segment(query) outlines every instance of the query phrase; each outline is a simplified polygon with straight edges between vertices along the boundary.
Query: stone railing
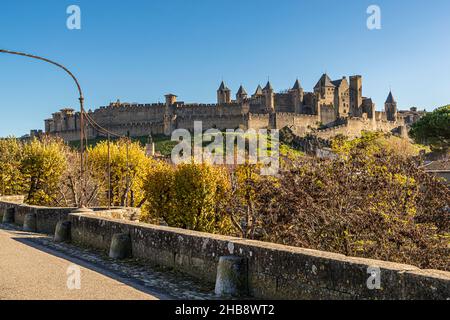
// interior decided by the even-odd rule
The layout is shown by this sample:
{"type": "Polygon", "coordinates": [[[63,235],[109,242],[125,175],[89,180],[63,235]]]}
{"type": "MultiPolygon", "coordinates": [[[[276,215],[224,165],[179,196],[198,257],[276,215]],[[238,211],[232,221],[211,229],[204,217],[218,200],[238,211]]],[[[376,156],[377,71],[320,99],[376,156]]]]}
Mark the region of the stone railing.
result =
{"type": "MultiPolygon", "coordinates": [[[[422,270],[413,266],[367,259],[348,257],[343,255],[275,244],[172,228],[110,218],[113,214],[108,211],[100,211],[89,214],[69,213],[71,209],[56,209],[48,208],[35,211],[38,221],[53,221],[38,231],[47,230],[59,219],[66,220],[65,227],[70,226],[69,234],[72,242],[81,246],[89,246],[111,254],[114,245],[118,240],[129,239],[129,255],[153,265],[169,267],[211,283],[218,281],[219,260],[230,256],[244,261],[241,271],[245,283],[245,292],[252,297],[266,299],[446,299],[450,299],[450,273],[436,270],[422,270]]],[[[1,212],[10,205],[0,201],[1,212]]],[[[17,212],[24,211],[27,206],[21,206],[17,212]]],[[[28,210],[36,210],[36,207],[28,207],[28,210]]],[[[20,217],[15,221],[20,223],[20,217]]]]}
{"type": "Polygon", "coordinates": [[[15,195],[11,196],[0,196],[0,201],[2,201],[14,203],[20,204],[24,203],[25,197],[26,196],[20,195],[15,195]]]}
{"type": "MultiPolygon", "coordinates": [[[[23,204],[24,196],[0,196],[0,223],[2,220],[4,214],[8,208],[14,209],[14,223],[23,226],[27,214],[36,214],[36,231],[40,233],[49,234],[53,234],[55,230],[57,223],[62,220],[67,220],[70,213],[76,210],[76,208],[67,208],[49,207],[35,206],[23,204]]],[[[124,220],[134,221],[139,219],[140,210],[136,208],[113,208],[109,210],[100,207],[92,209],[101,217],[109,217],[124,220]]]]}

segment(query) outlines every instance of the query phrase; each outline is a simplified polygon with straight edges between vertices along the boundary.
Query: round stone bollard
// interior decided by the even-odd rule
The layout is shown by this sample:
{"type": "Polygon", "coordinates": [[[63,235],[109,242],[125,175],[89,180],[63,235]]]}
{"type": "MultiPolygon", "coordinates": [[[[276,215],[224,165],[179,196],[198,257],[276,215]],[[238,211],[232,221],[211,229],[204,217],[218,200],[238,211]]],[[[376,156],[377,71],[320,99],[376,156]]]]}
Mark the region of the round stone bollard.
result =
{"type": "Polygon", "coordinates": [[[119,233],[121,234],[114,234],[112,238],[109,255],[110,258],[117,259],[124,259],[128,258],[132,256],[132,253],[131,238],[129,234],[119,233]]]}
{"type": "Polygon", "coordinates": [[[36,232],[37,230],[37,217],[35,213],[28,213],[24,216],[24,220],[23,227],[24,231],[31,232],[36,232]]]}
{"type": "Polygon", "coordinates": [[[69,221],[59,221],[56,226],[54,238],[54,242],[70,242],[71,238],[71,222],[69,221]]]}
{"type": "Polygon", "coordinates": [[[217,275],[215,289],[215,295],[224,297],[228,296],[237,297],[245,295],[248,293],[247,275],[247,270],[246,259],[241,257],[233,256],[223,256],[219,258],[219,262],[217,270],[217,275]]]}
{"type": "Polygon", "coordinates": [[[3,216],[2,222],[10,224],[15,222],[15,208],[7,208],[4,213],[3,216]]]}

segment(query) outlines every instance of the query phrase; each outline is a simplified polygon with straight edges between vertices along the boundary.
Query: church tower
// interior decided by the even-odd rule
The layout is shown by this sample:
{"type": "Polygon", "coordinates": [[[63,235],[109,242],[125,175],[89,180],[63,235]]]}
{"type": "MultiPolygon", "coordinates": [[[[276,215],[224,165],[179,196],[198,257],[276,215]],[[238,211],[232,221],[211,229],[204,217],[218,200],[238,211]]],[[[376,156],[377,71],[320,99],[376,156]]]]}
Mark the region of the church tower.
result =
{"type": "Polygon", "coordinates": [[[388,121],[397,121],[397,103],[394,98],[392,92],[390,91],[386,101],[385,104],[385,109],[386,117],[388,121]]]}
{"type": "Polygon", "coordinates": [[[219,105],[231,103],[231,90],[225,85],[223,81],[222,81],[218,90],[217,91],[217,102],[219,105]]]}

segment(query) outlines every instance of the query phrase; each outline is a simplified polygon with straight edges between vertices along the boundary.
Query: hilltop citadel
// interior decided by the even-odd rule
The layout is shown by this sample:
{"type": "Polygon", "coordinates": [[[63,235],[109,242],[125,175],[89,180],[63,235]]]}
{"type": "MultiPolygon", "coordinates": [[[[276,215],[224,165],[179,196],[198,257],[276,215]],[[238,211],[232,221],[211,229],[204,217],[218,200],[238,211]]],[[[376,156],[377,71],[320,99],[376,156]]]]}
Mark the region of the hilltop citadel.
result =
{"type": "MultiPolygon", "coordinates": [[[[165,103],[143,104],[123,103],[119,101],[89,112],[90,117],[101,126],[121,135],[129,134],[134,137],[152,135],[170,135],[173,130],[180,128],[193,130],[194,121],[203,121],[203,128],[232,129],[240,128],[245,129],[281,129],[288,126],[298,136],[312,134],[325,139],[340,134],[355,138],[364,130],[390,132],[402,135],[406,134],[408,126],[422,116],[414,107],[409,111],[399,111],[392,92],[388,94],[383,111],[376,111],[373,101],[363,95],[362,77],[358,75],[347,77],[332,81],[327,74],[323,74],[311,92],[305,92],[297,79],[291,89],[276,93],[269,81],[264,88],[258,86],[253,94],[249,95],[241,85],[233,100],[231,91],[223,81],[217,91],[217,104],[209,104],[185,103],[177,100],[177,96],[173,94],[166,94],[165,103]]],[[[52,118],[45,120],[45,133],[59,136],[68,141],[79,140],[80,114],[69,107],[53,114],[52,118]]],[[[91,139],[103,136],[93,128],[88,126],[87,138],[91,139]]]]}

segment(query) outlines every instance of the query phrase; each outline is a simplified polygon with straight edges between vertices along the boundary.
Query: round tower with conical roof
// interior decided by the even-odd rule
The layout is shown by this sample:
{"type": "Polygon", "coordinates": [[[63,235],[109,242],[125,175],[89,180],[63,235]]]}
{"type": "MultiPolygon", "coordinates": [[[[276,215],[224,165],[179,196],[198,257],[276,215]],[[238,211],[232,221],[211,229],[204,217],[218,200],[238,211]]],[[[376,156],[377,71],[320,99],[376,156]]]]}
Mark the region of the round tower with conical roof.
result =
{"type": "Polygon", "coordinates": [[[231,90],[227,87],[223,81],[222,81],[218,90],[217,91],[217,102],[219,105],[223,104],[227,104],[231,102],[231,90]]]}
{"type": "Polygon", "coordinates": [[[390,91],[386,101],[385,103],[385,107],[386,119],[389,121],[397,121],[397,103],[393,96],[392,91],[390,91]]]}
{"type": "Polygon", "coordinates": [[[270,113],[274,113],[275,111],[275,103],[274,99],[275,95],[274,96],[274,91],[270,82],[269,80],[263,90],[263,93],[265,97],[265,102],[266,110],[270,113]]]}
{"type": "Polygon", "coordinates": [[[248,95],[246,91],[242,85],[241,85],[238,90],[237,94],[236,95],[236,99],[238,103],[242,103],[247,99],[248,95]]]}
{"type": "Polygon", "coordinates": [[[303,88],[302,88],[299,80],[297,79],[294,85],[290,91],[292,95],[294,104],[295,112],[297,113],[301,113],[303,112],[302,108],[304,96],[304,92],[303,88]]]}

